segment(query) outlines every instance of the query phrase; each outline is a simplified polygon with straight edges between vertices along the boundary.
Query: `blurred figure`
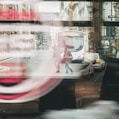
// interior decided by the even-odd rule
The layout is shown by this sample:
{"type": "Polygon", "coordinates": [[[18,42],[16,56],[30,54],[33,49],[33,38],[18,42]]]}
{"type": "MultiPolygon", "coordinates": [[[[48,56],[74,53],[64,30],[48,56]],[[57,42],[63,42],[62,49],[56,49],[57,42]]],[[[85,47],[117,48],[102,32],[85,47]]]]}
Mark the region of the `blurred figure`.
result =
{"type": "Polygon", "coordinates": [[[68,6],[67,15],[68,13],[68,20],[71,21],[73,20],[73,5],[74,7],[73,2],[70,2],[68,6]]]}
{"type": "Polygon", "coordinates": [[[73,58],[71,53],[68,49],[66,45],[65,48],[64,52],[64,56],[65,68],[67,74],[69,72],[67,71],[73,72],[73,71],[69,66],[70,61],[71,63],[72,58],[73,58]]]}
{"type": "Polygon", "coordinates": [[[53,51],[53,55],[54,61],[56,68],[56,73],[59,73],[60,71],[60,65],[62,58],[62,56],[61,55],[64,50],[65,46],[65,41],[63,37],[59,34],[57,34],[57,36],[55,40],[53,42],[52,46],[50,47],[53,51]]]}
{"type": "Polygon", "coordinates": [[[92,53],[96,52],[96,47],[95,36],[94,32],[90,32],[88,35],[88,40],[89,52],[93,52],[92,53]]]}
{"type": "Polygon", "coordinates": [[[110,51],[111,49],[111,55],[115,57],[116,57],[117,51],[117,49],[115,43],[112,43],[111,46],[110,51]]]}
{"type": "Polygon", "coordinates": [[[104,54],[109,54],[109,46],[110,44],[107,38],[105,41],[104,39],[104,44],[103,48],[104,50],[104,54]]]}
{"type": "Polygon", "coordinates": [[[61,52],[57,46],[55,44],[53,47],[53,55],[54,61],[56,68],[56,73],[59,73],[60,71],[60,67],[61,55],[60,57],[61,52]]]}

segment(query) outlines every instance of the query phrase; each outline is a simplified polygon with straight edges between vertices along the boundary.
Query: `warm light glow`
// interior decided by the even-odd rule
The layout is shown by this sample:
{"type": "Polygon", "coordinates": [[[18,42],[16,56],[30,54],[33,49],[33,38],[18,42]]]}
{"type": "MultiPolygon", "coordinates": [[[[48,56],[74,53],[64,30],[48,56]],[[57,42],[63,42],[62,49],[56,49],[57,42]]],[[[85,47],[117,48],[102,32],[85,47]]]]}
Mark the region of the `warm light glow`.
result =
{"type": "Polygon", "coordinates": [[[96,59],[96,63],[100,63],[100,59],[96,59]]]}

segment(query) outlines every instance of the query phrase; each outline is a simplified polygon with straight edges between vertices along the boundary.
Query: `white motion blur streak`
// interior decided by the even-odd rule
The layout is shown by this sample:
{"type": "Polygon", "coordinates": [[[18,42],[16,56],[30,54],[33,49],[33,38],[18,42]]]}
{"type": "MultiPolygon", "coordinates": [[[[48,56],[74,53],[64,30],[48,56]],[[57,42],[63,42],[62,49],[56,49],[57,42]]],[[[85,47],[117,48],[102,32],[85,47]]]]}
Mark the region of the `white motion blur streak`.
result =
{"type": "Polygon", "coordinates": [[[36,118],[37,119],[113,119],[111,118],[117,119],[118,117],[118,115],[116,115],[116,111],[118,111],[119,110],[118,103],[113,101],[105,101],[102,100],[98,101],[94,103],[90,104],[91,105],[83,109],[66,109],[58,111],[52,110],[51,112],[51,110],[46,112],[45,114],[41,116],[36,118]]]}

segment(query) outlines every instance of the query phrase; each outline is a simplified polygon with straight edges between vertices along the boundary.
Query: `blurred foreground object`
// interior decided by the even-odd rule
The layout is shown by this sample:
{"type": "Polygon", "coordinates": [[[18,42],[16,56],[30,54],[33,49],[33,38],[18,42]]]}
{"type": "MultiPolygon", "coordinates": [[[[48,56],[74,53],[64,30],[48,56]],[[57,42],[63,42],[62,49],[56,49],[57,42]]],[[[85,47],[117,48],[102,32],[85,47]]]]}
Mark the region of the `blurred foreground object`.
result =
{"type": "Polygon", "coordinates": [[[37,119],[113,119],[111,118],[116,119],[118,119],[119,115],[118,110],[119,112],[119,108],[117,103],[113,101],[105,101],[101,100],[103,101],[98,101],[94,103],[93,103],[86,108],[84,109],[66,109],[58,111],[54,110],[50,110],[45,113],[41,116],[36,118],[37,119]]]}

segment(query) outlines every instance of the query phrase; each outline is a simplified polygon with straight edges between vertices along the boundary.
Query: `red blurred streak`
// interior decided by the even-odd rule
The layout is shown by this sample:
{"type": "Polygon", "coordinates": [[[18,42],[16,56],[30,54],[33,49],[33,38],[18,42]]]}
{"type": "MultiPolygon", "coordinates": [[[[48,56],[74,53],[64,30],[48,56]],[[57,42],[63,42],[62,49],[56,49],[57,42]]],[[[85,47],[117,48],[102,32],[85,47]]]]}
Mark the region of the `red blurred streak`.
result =
{"type": "MultiPolygon", "coordinates": [[[[24,96],[26,93],[22,93],[22,94],[15,94],[15,95],[4,95],[4,94],[0,94],[0,97],[1,99],[7,99],[7,100],[9,99],[10,100],[10,99],[15,99],[24,96]]],[[[28,92],[27,92],[28,93],[28,92]]]]}
{"type": "Polygon", "coordinates": [[[27,92],[27,96],[24,97],[27,98],[28,98],[34,95],[41,95],[39,94],[43,95],[46,94],[51,91],[49,89],[53,90],[52,89],[52,86],[54,89],[54,84],[57,84],[57,80],[63,80],[61,79],[50,79],[46,82],[48,83],[46,83],[40,87],[31,91],[28,93],[27,92]],[[45,94],[43,94],[43,93],[44,93],[45,94]]]}
{"type": "Polygon", "coordinates": [[[19,62],[21,63],[13,62],[4,62],[0,63],[0,65],[5,66],[26,66],[26,63],[23,63],[19,62]]]}
{"type": "Polygon", "coordinates": [[[11,78],[18,77],[16,78],[23,77],[21,78],[25,77],[27,70],[26,68],[25,70],[26,66],[25,68],[26,64],[27,63],[23,63],[9,62],[2,62],[4,63],[0,63],[0,66],[5,66],[10,67],[8,69],[4,70],[4,69],[0,71],[0,78],[7,78],[5,77],[9,78],[9,77],[11,78]]]}
{"type": "Polygon", "coordinates": [[[27,71],[24,69],[15,69],[13,70],[7,70],[0,72],[0,76],[2,74],[14,74],[17,73],[15,74],[19,73],[23,73],[27,71]]]}
{"type": "Polygon", "coordinates": [[[23,81],[23,78],[19,78],[21,77],[17,78],[0,78],[0,83],[19,83],[23,81]]]}
{"type": "Polygon", "coordinates": [[[13,9],[12,10],[0,11],[0,16],[4,18],[0,18],[0,20],[33,20],[37,18],[37,14],[34,12],[19,12],[13,9]]]}
{"type": "Polygon", "coordinates": [[[19,98],[26,95],[26,94],[30,94],[27,96],[31,95],[32,97],[34,94],[41,93],[48,90],[49,88],[50,87],[51,87],[55,84],[57,80],[55,79],[50,79],[47,83],[41,86],[40,88],[29,91],[24,93],[16,94],[10,94],[8,95],[4,94],[0,94],[0,99],[4,99],[9,100],[19,98]]]}

